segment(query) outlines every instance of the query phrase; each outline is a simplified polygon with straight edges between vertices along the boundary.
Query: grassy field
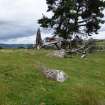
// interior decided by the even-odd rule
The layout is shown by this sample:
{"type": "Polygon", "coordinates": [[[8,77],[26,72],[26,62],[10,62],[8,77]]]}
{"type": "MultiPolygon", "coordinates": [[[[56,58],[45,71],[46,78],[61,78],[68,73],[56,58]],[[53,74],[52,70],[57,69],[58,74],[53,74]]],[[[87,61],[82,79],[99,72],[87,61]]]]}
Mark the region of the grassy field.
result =
{"type": "Polygon", "coordinates": [[[82,59],[78,56],[76,56],[72,58],[60,58],[52,57],[48,56],[48,53],[52,51],[50,50],[42,50],[38,51],[32,50],[12,50],[9,49],[5,50],[0,50],[0,105],[105,105],[105,52],[97,53],[89,55],[86,59],[82,59]],[[49,80],[42,76],[38,70],[38,64],[40,63],[46,66],[46,67],[64,70],[68,75],[69,79],[63,83],[59,83],[55,81],[49,80]]]}
{"type": "Polygon", "coordinates": [[[97,42],[96,40],[96,45],[101,46],[105,46],[105,40],[98,40],[97,42]]]}

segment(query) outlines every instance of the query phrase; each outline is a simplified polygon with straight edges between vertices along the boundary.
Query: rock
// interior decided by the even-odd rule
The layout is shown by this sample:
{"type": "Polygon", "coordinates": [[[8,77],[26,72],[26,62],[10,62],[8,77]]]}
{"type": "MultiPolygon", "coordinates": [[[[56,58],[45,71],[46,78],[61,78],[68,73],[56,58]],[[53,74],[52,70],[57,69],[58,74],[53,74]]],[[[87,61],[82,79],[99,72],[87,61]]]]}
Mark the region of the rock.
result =
{"type": "Polygon", "coordinates": [[[66,73],[64,71],[60,70],[52,69],[48,69],[44,67],[44,68],[41,69],[42,74],[47,78],[53,80],[55,80],[59,82],[64,82],[68,77],[66,73]]]}
{"type": "Polygon", "coordinates": [[[64,58],[65,54],[65,50],[63,49],[59,50],[54,51],[52,55],[57,57],[64,58]]]}
{"type": "Polygon", "coordinates": [[[41,47],[42,46],[38,45],[36,47],[37,50],[41,49],[41,47]]]}
{"type": "Polygon", "coordinates": [[[85,58],[86,56],[86,52],[84,51],[81,56],[81,58],[85,58]]]}
{"type": "Polygon", "coordinates": [[[82,54],[81,57],[81,58],[85,58],[86,56],[86,54],[82,54]]]}
{"type": "Polygon", "coordinates": [[[62,71],[58,70],[57,73],[57,81],[59,82],[63,82],[67,79],[67,75],[62,71]]]}

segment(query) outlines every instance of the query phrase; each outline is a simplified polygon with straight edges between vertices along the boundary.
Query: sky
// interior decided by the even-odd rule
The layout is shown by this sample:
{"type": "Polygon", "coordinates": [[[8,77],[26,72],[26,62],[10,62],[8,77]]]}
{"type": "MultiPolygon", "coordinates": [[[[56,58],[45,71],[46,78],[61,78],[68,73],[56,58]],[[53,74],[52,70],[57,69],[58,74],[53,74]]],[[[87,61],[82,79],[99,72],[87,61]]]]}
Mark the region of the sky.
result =
{"type": "MultiPolygon", "coordinates": [[[[47,14],[46,11],[47,9],[46,0],[0,0],[0,43],[7,43],[14,44],[12,43],[18,44],[22,43],[27,44],[34,43],[35,39],[36,31],[38,27],[39,29],[39,25],[37,24],[37,20],[41,18],[42,17],[42,13],[47,15],[50,16],[50,14],[47,14]]],[[[105,38],[105,25],[103,25],[100,31],[100,35],[95,35],[92,37],[101,39],[105,38]]],[[[48,32],[46,32],[42,30],[42,37],[48,36],[48,32]]],[[[50,36],[50,33],[49,34],[50,36]]]]}

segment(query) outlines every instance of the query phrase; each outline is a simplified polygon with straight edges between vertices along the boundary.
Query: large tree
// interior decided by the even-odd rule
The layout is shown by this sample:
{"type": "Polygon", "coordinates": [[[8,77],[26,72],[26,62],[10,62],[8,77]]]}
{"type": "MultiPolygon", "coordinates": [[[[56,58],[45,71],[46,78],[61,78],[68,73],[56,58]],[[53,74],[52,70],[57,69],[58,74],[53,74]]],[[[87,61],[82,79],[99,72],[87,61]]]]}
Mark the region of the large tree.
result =
{"type": "Polygon", "coordinates": [[[38,23],[42,26],[40,27],[49,28],[53,28],[55,34],[60,36],[66,39],[68,38],[68,36],[78,33],[84,33],[86,35],[91,35],[93,33],[97,33],[100,28],[100,25],[104,23],[104,20],[102,19],[104,16],[103,11],[105,7],[105,1],[103,0],[46,0],[47,6],[48,4],[48,8],[47,12],[52,12],[52,17],[50,18],[46,17],[48,16],[43,15],[42,19],[38,20],[38,23]]]}

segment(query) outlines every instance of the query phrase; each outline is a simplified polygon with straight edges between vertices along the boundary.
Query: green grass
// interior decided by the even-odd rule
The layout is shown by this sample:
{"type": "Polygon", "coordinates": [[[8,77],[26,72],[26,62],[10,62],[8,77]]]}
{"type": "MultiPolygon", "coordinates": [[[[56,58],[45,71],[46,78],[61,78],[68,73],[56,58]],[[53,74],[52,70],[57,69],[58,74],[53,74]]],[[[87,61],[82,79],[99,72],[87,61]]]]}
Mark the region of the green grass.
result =
{"type": "Polygon", "coordinates": [[[96,41],[96,45],[101,46],[105,46],[105,40],[102,41],[101,39],[100,41],[96,41]]]}
{"type": "Polygon", "coordinates": [[[9,49],[5,50],[0,50],[0,105],[105,105],[105,52],[102,52],[89,55],[86,59],[82,59],[78,56],[76,56],[72,58],[60,58],[52,57],[48,56],[48,53],[52,51],[50,50],[42,50],[38,51],[34,50],[12,50],[9,49]],[[63,83],[59,83],[55,81],[49,80],[42,76],[38,70],[38,64],[42,64],[50,68],[60,69],[65,71],[68,75],[69,79],[63,83]]]}

